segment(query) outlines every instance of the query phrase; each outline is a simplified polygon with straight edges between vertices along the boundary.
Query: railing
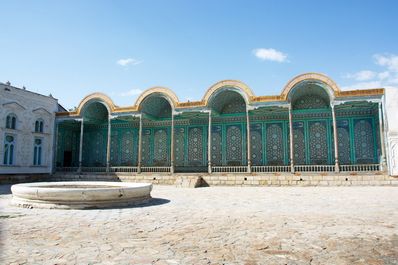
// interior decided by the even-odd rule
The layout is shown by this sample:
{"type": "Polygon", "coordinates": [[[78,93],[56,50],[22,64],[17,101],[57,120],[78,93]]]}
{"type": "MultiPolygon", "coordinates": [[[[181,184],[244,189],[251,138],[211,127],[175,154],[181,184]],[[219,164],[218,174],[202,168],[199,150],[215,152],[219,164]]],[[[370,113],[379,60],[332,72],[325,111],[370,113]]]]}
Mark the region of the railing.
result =
{"type": "Polygon", "coordinates": [[[81,168],[82,172],[106,172],[106,167],[83,167],[81,168]]]}
{"type": "Polygon", "coordinates": [[[148,172],[152,173],[165,172],[171,172],[171,168],[169,167],[141,167],[141,172],[148,172]]]}
{"type": "Polygon", "coordinates": [[[340,165],[340,171],[347,172],[351,171],[354,172],[371,171],[380,171],[380,165],[378,164],[363,164],[359,165],[340,165]]]}
{"type": "Polygon", "coordinates": [[[248,168],[247,166],[212,166],[212,172],[217,173],[246,173],[248,168]]]}
{"type": "Polygon", "coordinates": [[[76,172],[78,171],[78,167],[56,167],[56,171],[59,172],[76,172]]]}
{"type": "Polygon", "coordinates": [[[289,172],[291,171],[291,167],[289,166],[252,166],[252,172],[285,172],[289,172]]]}
{"type": "Polygon", "coordinates": [[[295,165],[294,167],[295,171],[300,172],[331,172],[335,171],[335,166],[333,165],[295,165]]]}
{"type": "MultiPolygon", "coordinates": [[[[380,164],[359,164],[357,165],[340,165],[340,172],[349,172],[380,171],[380,164]]],[[[335,172],[335,165],[295,165],[294,167],[295,171],[300,172],[335,172]]],[[[252,166],[251,168],[253,173],[262,173],[285,172],[291,172],[291,166],[252,166]]],[[[212,172],[217,173],[248,173],[248,166],[212,166],[212,172]]],[[[141,167],[141,172],[154,173],[171,172],[170,167],[168,166],[154,167],[141,167]]],[[[108,172],[138,173],[138,167],[121,166],[119,167],[110,167],[108,172]]],[[[81,167],[82,172],[89,172],[93,173],[106,172],[106,167],[81,167]]],[[[78,172],[78,167],[56,167],[56,172],[78,172]]]]}
{"type": "Polygon", "coordinates": [[[119,167],[110,167],[110,172],[117,172],[130,173],[134,173],[138,171],[138,167],[130,167],[126,166],[123,166],[119,167]]]}

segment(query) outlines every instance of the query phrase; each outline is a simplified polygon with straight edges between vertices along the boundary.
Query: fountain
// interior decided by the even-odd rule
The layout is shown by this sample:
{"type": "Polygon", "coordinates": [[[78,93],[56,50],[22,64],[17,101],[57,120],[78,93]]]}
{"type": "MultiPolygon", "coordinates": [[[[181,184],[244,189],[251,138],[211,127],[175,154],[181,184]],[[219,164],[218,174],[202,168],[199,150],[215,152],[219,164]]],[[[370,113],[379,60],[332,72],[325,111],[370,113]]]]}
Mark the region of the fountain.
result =
{"type": "Polygon", "coordinates": [[[79,181],[75,182],[43,182],[16,184],[11,187],[13,198],[11,204],[17,206],[27,208],[83,209],[121,207],[129,206],[147,202],[151,198],[150,194],[152,187],[152,183],[140,183],[85,181],[79,181]]]}

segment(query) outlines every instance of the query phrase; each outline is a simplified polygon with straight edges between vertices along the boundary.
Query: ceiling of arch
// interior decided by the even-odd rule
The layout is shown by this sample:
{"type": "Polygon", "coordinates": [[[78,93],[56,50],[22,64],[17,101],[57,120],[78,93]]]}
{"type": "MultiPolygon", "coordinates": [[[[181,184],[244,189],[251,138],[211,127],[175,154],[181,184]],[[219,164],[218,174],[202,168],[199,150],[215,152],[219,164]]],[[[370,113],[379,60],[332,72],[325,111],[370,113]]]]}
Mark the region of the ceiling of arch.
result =
{"type": "Polygon", "coordinates": [[[225,90],[215,95],[211,98],[209,106],[210,106],[212,110],[216,111],[218,114],[241,113],[245,113],[246,111],[246,105],[245,101],[242,96],[238,93],[234,91],[229,90],[225,90]]]}
{"type": "Polygon", "coordinates": [[[83,116],[82,114],[85,123],[102,123],[107,121],[108,119],[108,111],[104,104],[100,102],[91,102],[93,103],[88,103],[83,109],[83,116]]]}
{"type": "Polygon", "coordinates": [[[142,109],[141,107],[142,112],[148,116],[152,117],[156,119],[161,118],[170,118],[171,116],[171,111],[172,109],[170,103],[164,97],[157,95],[152,95],[148,97],[141,103],[142,109]]]}
{"type": "Polygon", "coordinates": [[[325,89],[318,84],[314,83],[304,83],[298,85],[292,90],[290,95],[293,109],[315,109],[328,108],[330,104],[330,100],[329,95],[325,90],[325,89]]]}

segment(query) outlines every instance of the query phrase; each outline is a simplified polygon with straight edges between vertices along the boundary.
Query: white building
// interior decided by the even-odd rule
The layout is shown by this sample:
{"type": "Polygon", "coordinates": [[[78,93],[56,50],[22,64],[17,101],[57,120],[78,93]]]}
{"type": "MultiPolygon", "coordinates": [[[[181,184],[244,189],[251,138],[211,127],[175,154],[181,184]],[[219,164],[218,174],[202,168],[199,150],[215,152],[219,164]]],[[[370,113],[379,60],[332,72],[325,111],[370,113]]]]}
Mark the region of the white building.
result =
{"type": "Polygon", "coordinates": [[[50,96],[46,96],[23,89],[12,86],[9,84],[0,83],[0,174],[34,174],[51,173],[53,166],[53,149],[54,141],[55,113],[63,109],[58,103],[58,100],[50,96]]]}

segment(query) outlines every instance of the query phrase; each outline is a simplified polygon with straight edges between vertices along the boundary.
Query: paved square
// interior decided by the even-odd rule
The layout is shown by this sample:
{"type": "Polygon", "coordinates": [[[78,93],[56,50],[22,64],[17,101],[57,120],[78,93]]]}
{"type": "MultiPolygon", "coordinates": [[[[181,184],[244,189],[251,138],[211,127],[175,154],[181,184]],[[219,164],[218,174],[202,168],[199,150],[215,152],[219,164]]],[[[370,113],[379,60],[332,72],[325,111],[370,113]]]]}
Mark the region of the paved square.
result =
{"type": "Polygon", "coordinates": [[[2,185],[0,189],[0,264],[189,264],[398,264],[398,187],[216,187],[193,189],[177,188],[170,186],[155,186],[152,195],[155,199],[150,205],[132,208],[97,210],[56,210],[15,208],[8,205],[11,198],[9,187],[2,185]]]}

